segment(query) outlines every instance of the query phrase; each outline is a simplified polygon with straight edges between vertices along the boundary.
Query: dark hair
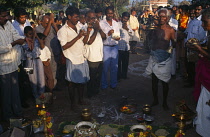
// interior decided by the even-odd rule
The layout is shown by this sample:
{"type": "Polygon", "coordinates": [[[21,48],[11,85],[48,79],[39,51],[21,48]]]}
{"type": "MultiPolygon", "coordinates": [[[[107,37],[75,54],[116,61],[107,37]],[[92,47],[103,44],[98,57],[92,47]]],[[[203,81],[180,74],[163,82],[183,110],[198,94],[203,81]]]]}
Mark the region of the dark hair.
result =
{"type": "Polygon", "coordinates": [[[7,12],[8,11],[7,8],[3,7],[5,6],[0,6],[0,14],[3,12],[7,12]]]}
{"type": "Polygon", "coordinates": [[[162,8],[163,8],[163,6],[159,6],[158,9],[158,10],[162,8]]]}
{"type": "Polygon", "coordinates": [[[65,24],[67,20],[67,17],[64,17],[62,20],[62,25],[66,25],[65,24]]]}
{"type": "Polygon", "coordinates": [[[112,10],[114,13],[114,8],[112,6],[108,6],[105,10],[105,13],[106,15],[108,10],[112,10]]]}
{"type": "Polygon", "coordinates": [[[32,25],[35,23],[32,21],[29,23],[32,25]]]}
{"type": "Polygon", "coordinates": [[[131,10],[131,14],[133,11],[136,11],[135,8],[132,8],[131,10]]]}
{"type": "Polygon", "coordinates": [[[57,21],[62,21],[62,18],[59,16],[54,19],[55,23],[57,21]]]}
{"type": "Polygon", "coordinates": [[[126,12],[123,12],[122,14],[122,18],[125,17],[131,18],[130,17],[130,13],[126,12]]]}
{"type": "Polygon", "coordinates": [[[101,8],[96,8],[95,11],[95,13],[103,12],[101,8]]]}
{"type": "Polygon", "coordinates": [[[17,7],[19,8],[15,8],[14,11],[14,16],[16,17],[20,17],[22,15],[28,15],[25,9],[23,8],[17,7]]]}
{"type": "Polygon", "coordinates": [[[189,7],[189,11],[194,10],[195,10],[195,5],[190,5],[189,7]]]}
{"type": "Polygon", "coordinates": [[[46,36],[42,33],[37,33],[37,37],[38,35],[39,39],[43,39],[42,40],[46,38],[46,36]]]}
{"type": "Polygon", "coordinates": [[[59,11],[59,15],[61,13],[64,13],[64,11],[59,11]]]}
{"type": "Polygon", "coordinates": [[[24,29],[24,33],[26,34],[30,31],[33,31],[33,28],[30,26],[26,26],[24,29]]]}
{"type": "Polygon", "coordinates": [[[175,8],[177,8],[179,7],[175,5],[171,8],[177,7],[175,8]]]}
{"type": "Polygon", "coordinates": [[[189,6],[187,5],[182,5],[181,4],[180,9],[182,9],[182,11],[188,12],[189,6]]]}
{"type": "Polygon", "coordinates": [[[87,15],[91,13],[96,13],[92,10],[88,10],[90,11],[86,12],[85,17],[87,17],[87,15]]]}
{"type": "Polygon", "coordinates": [[[202,13],[202,16],[206,16],[209,20],[210,18],[210,8],[205,9],[202,13]]]}
{"type": "Polygon", "coordinates": [[[166,8],[172,12],[173,11],[172,8],[168,7],[166,8]]]}
{"type": "Polygon", "coordinates": [[[204,4],[200,3],[202,2],[197,2],[196,4],[195,2],[195,7],[201,6],[203,10],[204,8],[204,4]]]}
{"type": "Polygon", "coordinates": [[[71,15],[69,16],[73,16],[75,14],[80,15],[80,12],[78,8],[71,6],[69,6],[66,10],[66,16],[71,15]]]}
{"type": "Polygon", "coordinates": [[[52,13],[47,13],[44,15],[50,16],[51,14],[52,13]]]}

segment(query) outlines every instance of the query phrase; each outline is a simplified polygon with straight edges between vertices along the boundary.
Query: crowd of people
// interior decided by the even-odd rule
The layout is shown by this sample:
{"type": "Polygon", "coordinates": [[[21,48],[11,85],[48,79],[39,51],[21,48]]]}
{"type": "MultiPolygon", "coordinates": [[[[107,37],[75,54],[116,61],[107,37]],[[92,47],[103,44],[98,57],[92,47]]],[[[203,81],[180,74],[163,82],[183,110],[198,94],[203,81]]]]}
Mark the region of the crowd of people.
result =
{"type": "Polygon", "coordinates": [[[210,27],[210,11],[208,4],[204,5],[197,3],[189,6],[185,5],[169,7],[164,7],[153,5],[151,12],[148,8],[141,14],[137,15],[137,10],[132,8],[130,12],[124,12],[116,19],[114,7],[107,7],[104,11],[104,16],[102,9],[98,8],[82,13],[77,7],[69,6],[65,12],[60,11],[56,19],[53,13],[47,13],[41,16],[35,21],[29,19],[24,8],[14,8],[14,20],[9,16],[8,11],[4,6],[0,7],[0,83],[1,103],[1,111],[2,119],[7,121],[13,117],[22,117],[22,107],[27,108],[28,106],[27,101],[31,90],[36,106],[43,102],[51,104],[56,97],[53,93],[54,89],[59,88],[60,83],[66,82],[71,103],[71,109],[75,109],[76,104],[84,105],[85,90],[87,93],[87,97],[91,98],[100,92],[104,92],[110,87],[113,91],[118,90],[118,80],[127,78],[129,59],[129,54],[136,54],[136,46],[143,37],[145,47],[150,53],[150,57],[145,73],[152,76],[152,85],[153,101],[152,106],[159,105],[158,94],[158,81],[162,81],[163,91],[163,101],[162,105],[165,110],[169,109],[167,102],[169,87],[168,83],[171,78],[176,78],[178,71],[188,84],[184,87],[195,87],[194,96],[198,102],[197,109],[196,129],[199,134],[205,137],[210,135],[208,128],[210,125],[210,106],[207,105],[210,98],[210,74],[210,51],[209,35],[210,27]],[[74,95],[78,92],[78,96],[74,95]]]}

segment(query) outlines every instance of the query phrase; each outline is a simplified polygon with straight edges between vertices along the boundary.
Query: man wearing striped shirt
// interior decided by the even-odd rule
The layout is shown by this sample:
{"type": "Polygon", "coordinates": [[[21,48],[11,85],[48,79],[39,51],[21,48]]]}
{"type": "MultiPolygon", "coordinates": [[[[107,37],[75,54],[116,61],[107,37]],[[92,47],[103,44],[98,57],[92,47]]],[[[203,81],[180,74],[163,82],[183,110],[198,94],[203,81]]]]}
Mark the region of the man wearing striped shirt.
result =
{"type": "Polygon", "coordinates": [[[24,37],[20,36],[9,21],[8,20],[8,13],[6,8],[0,6],[0,81],[1,101],[1,105],[3,120],[8,120],[12,117],[18,117],[22,115],[22,111],[19,94],[18,77],[18,65],[20,65],[20,56],[17,56],[21,53],[20,48],[17,47],[17,45],[22,45],[25,41],[24,37]]]}
{"type": "Polygon", "coordinates": [[[130,47],[129,42],[130,36],[134,35],[134,32],[128,24],[127,26],[127,21],[129,20],[130,16],[131,15],[127,12],[126,12],[122,13],[122,15],[121,22],[119,22],[120,30],[120,35],[121,39],[119,40],[118,47],[119,47],[118,51],[119,55],[118,60],[118,80],[122,78],[125,79],[127,79],[128,64],[129,60],[129,53],[130,47]]]}
{"type": "MultiPolygon", "coordinates": [[[[32,90],[30,84],[28,76],[24,70],[24,66],[26,58],[24,58],[24,53],[22,48],[19,44],[19,48],[20,48],[22,53],[20,53],[21,58],[20,58],[22,63],[19,66],[19,74],[18,72],[19,80],[19,88],[20,94],[21,104],[23,108],[28,108],[29,106],[28,102],[27,104],[27,99],[29,98],[30,92],[28,92],[32,90]]],[[[19,34],[20,36],[24,36],[25,38],[24,32],[24,28],[27,26],[31,26],[29,21],[27,19],[27,13],[25,9],[19,7],[14,9],[14,13],[15,19],[12,24],[19,34]]]]}

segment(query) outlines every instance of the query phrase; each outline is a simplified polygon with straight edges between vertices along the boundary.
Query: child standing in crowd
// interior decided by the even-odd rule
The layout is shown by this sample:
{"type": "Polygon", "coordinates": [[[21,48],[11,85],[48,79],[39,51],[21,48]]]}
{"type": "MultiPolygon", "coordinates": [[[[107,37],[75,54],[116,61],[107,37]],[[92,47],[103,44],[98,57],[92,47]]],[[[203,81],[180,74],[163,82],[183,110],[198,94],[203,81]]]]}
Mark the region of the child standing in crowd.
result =
{"type": "Polygon", "coordinates": [[[40,58],[43,64],[44,72],[45,81],[46,91],[51,92],[49,93],[53,93],[54,84],[54,80],[52,70],[50,64],[51,57],[51,53],[48,47],[44,45],[44,41],[46,37],[43,33],[37,33],[37,35],[40,40],[43,44],[42,46],[44,47],[40,50],[41,53],[40,58]]]}
{"type": "Polygon", "coordinates": [[[34,31],[32,27],[28,26],[24,28],[24,33],[26,37],[26,41],[27,41],[25,45],[23,45],[24,52],[26,59],[25,70],[27,73],[28,74],[32,89],[32,92],[36,100],[36,104],[41,104],[40,97],[45,97],[44,93],[45,89],[44,72],[42,61],[40,59],[40,48],[44,48],[44,44],[43,43],[34,33],[34,31]]]}

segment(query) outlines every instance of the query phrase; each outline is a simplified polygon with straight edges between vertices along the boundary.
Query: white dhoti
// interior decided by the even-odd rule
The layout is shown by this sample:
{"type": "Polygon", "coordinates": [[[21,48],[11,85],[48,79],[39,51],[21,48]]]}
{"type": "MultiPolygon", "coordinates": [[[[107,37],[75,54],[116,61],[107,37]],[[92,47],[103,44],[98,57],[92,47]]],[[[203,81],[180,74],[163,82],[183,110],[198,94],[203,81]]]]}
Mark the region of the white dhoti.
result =
{"type": "Polygon", "coordinates": [[[210,98],[210,93],[203,85],[201,88],[201,92],[199,98],[196,110],[197,112],[197,117],[195,119],[196,128],[196,132],[202,136],[203,137],[210,137],[210,106],[207,104],[205,103],[209,102],[210,98]]]}
{"type": "Polygon", "coordinates": [[[146,73],[147,75],[151,75],[153,72],[157,77],[157,78],[165,82],[169,82],[169,81],[171,77],[171,59],[170,57],[165,61],[159,63],[157,62],[156,61],[153,56],[150,56],[148,64],[146,68],[145,74],[146,73]]]}

